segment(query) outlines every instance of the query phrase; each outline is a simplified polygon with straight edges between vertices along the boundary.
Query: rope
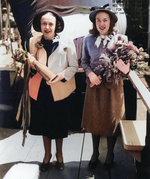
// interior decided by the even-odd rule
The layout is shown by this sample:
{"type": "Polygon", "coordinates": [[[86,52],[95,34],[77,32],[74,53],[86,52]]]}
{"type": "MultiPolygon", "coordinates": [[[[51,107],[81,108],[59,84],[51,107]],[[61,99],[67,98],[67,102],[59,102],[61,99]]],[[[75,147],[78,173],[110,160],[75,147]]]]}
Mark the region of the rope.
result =
{"type": "Polygon", "coordinates": [[[79,179],[80,175],[81,164],[83,153],[84,144],[85,138],[85,132],[84,132],[82,144],[81,153],[79,165],[78,175],[77,179],[79,179]]]}

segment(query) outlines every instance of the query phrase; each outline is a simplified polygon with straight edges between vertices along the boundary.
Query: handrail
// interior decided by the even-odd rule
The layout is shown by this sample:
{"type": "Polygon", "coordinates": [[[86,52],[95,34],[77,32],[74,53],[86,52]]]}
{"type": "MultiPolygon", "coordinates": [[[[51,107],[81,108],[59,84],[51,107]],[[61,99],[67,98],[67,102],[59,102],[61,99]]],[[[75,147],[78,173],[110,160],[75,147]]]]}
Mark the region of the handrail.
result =
{"type": "Polygon", "coordinates": [[[128,74],[129,79],[132,83],[134,87],[138,93],[146,107],[149,113],[150,113],[150,94],[149,90],[148,90],[140,79],[135,72],[136,71],[130,71],[129,76],[128,74]]]}

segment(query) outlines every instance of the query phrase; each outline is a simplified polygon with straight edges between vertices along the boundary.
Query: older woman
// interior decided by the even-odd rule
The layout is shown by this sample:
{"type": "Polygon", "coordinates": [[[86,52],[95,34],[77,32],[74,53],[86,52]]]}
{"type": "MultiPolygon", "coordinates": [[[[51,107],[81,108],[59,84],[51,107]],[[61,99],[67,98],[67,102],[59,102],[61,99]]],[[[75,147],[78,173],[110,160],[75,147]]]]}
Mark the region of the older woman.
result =
{"type": "MultiPolygon", "coordinates": [[[[44,144],[45,152],[43,162],[40,166],[40,170],[44,172],[48,170],[50,163],[49,163],[52,156],[51,151],[51,139],[55,139],[56,143],[56,155],[57,161],[56,165],[59,170],[63,170],[64,166],[63,159],[63,154],[62,150],[63,138],[68,137],[68,100],[69,96],[75,89],[75,83],[74,76],[76,72],[78,67],[75,47],[73,42],[68,39],[64,39],[56,33],[63,31],[64,27],[64,22],[61,16],[54,12],[48,9],[43,11],[36,14],[33,20],[33,27],[36,32],[43,32],[35,36],[30,39],[30,52],[36,59],[38,61],[48,67],[57,77],[52,81],[47,81],[36,71],[33,76],[29,82],[29,92],[31,99],[31,119],[29,133],[35,135],[42,135],[44,144]]],[[[32,72],[34,72],[34,65],[30,64],[33,68],[32,72]]]]}
{"type": "MultiPolygon", "coordinates": [[[[117,129],[119,122],[124,116],[124,104],[123,81],[120,75],[118,85],[113,85],[113,79],[109,83],[102,75],[93,70],[98,64],[99,58],[102,53],[106,53],[108,43],[117,35],[114,29],[115,24],[118,20],[116,15],[113,12],[106,8],[100,8],[92,11],[89,17],[93,25],[93,29],[90,30],[90,34],[84,39],[81,64],[87,76],[87,86],[84,107],[83,112],[82,127],[86,129],[86,131],[92,133],[93,149],[93,153],[91,159],[89,163],[89,168],[92,169],[98,164],[99,150],[100,135],[107,136],[107,146],[108,150],[104,166],[104,169],[110,169],[113,165],[114,155],[113,151],[117,137],[117,129]]],[[[117,65],[118,69],[126,75],[129,71],[129,64],[125,65],[122,60],[118,60],[117,65]]]]}

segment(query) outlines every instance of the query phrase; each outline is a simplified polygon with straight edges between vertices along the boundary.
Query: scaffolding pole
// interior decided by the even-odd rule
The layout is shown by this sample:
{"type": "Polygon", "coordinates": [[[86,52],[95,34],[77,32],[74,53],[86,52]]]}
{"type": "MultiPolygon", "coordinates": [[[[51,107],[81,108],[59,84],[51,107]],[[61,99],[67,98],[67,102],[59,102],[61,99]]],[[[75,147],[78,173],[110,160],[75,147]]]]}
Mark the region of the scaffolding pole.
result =
{"type": "Polygon", "coordinates": [[[0,40],[2,37],[2,11],[1,0],[0,1],[0,40]]]}
{"type": "Polygon", "coordinates": [[[148,52],[150,55],[150,0],[149,1],[148,14],[148,52]]]}

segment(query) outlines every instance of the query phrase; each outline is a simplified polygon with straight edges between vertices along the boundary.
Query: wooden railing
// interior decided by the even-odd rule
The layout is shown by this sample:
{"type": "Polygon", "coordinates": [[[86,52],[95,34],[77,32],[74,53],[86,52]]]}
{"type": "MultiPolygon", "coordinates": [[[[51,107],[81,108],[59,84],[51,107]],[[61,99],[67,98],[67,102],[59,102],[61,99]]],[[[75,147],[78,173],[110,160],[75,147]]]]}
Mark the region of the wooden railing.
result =
{"type": "Polygon", "coordinates": [[[131,71],[129,74],[129,79],[132,83],[137,92],[145,106],[146,106],[147,112],[147,119],[135,120],[121,120],[120,125],[122,136],[124,148],[130,154],[136,159],[136,161],[140,163],[140,167],[137,169],[142,171],[142,173],[147,172],[147,175],[150,179],[150,169],[149,171],[150,163],[150,120],[150,93],[149,91],[141,80],[137,75],[135,71],[131,71]],[[148,171],[147,169],[148,167],[148,171]]]}

